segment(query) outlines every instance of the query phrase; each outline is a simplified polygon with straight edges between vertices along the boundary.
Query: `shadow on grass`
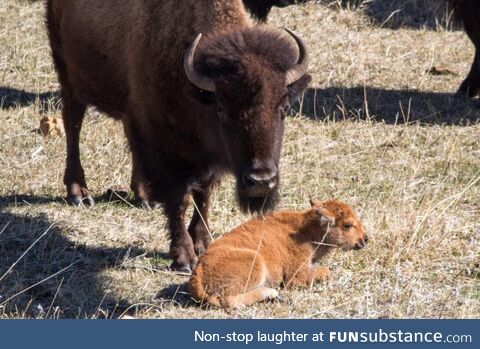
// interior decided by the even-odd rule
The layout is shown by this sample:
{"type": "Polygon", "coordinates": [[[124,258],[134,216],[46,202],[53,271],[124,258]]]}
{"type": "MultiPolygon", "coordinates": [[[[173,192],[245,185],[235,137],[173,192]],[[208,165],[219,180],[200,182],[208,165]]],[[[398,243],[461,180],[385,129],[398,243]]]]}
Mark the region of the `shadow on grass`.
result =
{"type": "Polygon", "coordinates": [[[451,9],[448,8],[445,1],[423,0],[342,0],[338,1],[326,0],[320,0],[319,3],[326,6],[354,9],[361,9],[372,21],[375,25],[391,29],[407,28],[436,30],[440,28],[445,28],[457,30],[461,30],[461,25],[453,18],[451,9]]]}
{"type": "MultiPolygon", "coordinates": [[[[389,124],[411,122],[417,121],[422,123],[431,124],[464,125],[480,122],[480,101],[476,99],[470,99],[447,93],[424,92],[412,90],[391,90],[358,86],[351,88],[338,87],[316,88],[310,88],[305,92],[301,110],[298,103],[294,106],[294,112],[301,112],[306,116],[312,119],[321,120],[332,117],[336,120],[347,118],[354,118],[365,119],[369,116],[378,121],[383,121],[389,124]]],[[[33,105],[38,99],[43,113],[62,107],[58,92],[47,92],[40,95],[4,87],[0,87],[0,104],[2,108],[10,108],[33,105]]],[[[108,193],[93,199],[97,202],[110,201],[108,193]]],[[[59,197],[54,200],[64,200],[59,197]]]]}
{"type": "Polygon", "coordinates": [[[309,118],[316,120],[329,120],[357,119],[364,120],[370,118],[376,121],[391,124],[418,122],[424,124],[467,125],[480,123],[480,100],[461,97],[446,93],[423,92],[411,90],[389,90],[376,88],[362,87],[347,88],[339,87],[329,87],[324,89],[316,88],[310,88],[305,92],[302,102],[295,105],[293,111],[302,113],[309,118]]]}
{"type": "Polygon", "coordinates": [[[93,247],[78,243],[68,238],[71,229],[60,224],[53,224],[44,213],[19,214],[8,212],[7,208],[14,205],[39,205],[59,202],[57,198],[47,198],[24,195],[0,198],[0,314],[17,317],[54,318],[115,318],[125,313],[132,315],[135,309],[129,302],[119,297],[109,289],[112,281],[102,273],[108,269],[121,268],[125,259],[144,255],[148,258],[160,257],[167,258],[165,254],[129,246],[119,248],[93,247]]]}
{"type": "Polygon", "coordinates": [[[161,290],[157,293],[156,298],[164,302],[171,303],[175,305],[183,308],[188,307],[197,307],[200,305],[193,300],[188,291],[188,286],[186,282],[182,284],[173,284],[166,287],[161,290]]]}
{"type": "MultiPolygon", "coordinates": [[[[19,194],[17,195],[11,195],[0,197],[0,208],[5,207],[21,205],[40,205],[58,203],[68,205],[66,198],[58,196],[42,196],[23,194],[19,194]]],[[[128,196],[128,192],[124,191],[119,191],[117,192],[108,190],[104,193],[93,197],[95,204],[107,204],[125,207],[135,207],[136,203],[133,197],[128,196]]]]}
{"type": "Polygon", "coordinates": [[[18,107],[25,107],[33,105],[37,103],[39,104],[41,113],[47,113],[52,111],[61,110],[61,101],[59,93],[55,91],[40,93],[34,93],[3,86],[0,86],[0,108],[6,110],[18,107]]]}

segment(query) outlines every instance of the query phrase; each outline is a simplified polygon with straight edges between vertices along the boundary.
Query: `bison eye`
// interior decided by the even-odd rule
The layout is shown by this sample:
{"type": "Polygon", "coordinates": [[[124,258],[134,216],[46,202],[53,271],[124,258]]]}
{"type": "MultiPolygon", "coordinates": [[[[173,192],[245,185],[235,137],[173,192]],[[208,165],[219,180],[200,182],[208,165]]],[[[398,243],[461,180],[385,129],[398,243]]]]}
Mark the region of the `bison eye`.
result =
{"type": "Polygon", "coordinates": [[[344,229],[347,230],[351,229],[353,226],[352,224],[344,224],[344,229]]]}

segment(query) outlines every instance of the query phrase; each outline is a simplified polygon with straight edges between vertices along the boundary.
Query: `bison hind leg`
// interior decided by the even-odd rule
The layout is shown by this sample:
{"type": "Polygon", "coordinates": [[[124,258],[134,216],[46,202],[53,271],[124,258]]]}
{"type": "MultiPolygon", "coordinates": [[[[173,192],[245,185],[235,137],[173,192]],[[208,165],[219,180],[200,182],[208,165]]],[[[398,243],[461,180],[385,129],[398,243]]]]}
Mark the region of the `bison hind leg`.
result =
{"type": "Polygon", "coordinates": [[[478,96],[480,93],[480,53],[478,49],[477,50],[476,55],[469,74],[460,87],[457,94],[463,96],[467,96],[471,98],[478,96]]]}

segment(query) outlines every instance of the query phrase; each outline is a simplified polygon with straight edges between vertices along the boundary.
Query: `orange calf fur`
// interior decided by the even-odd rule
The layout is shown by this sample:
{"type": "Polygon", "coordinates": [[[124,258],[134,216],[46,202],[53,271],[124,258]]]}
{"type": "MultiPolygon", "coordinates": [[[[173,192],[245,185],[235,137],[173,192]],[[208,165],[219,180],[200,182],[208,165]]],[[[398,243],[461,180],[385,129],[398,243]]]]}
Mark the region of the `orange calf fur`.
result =
{"type": "Polygon", "coordinates": [[[303,212],[287,211],[275,212],[264,217],[255,218],[241,225],[212,244],[201,258],[189,281],[190,292],[196,300],[218,307],[234,307],[247,306],[268,299],[276,298],[279,294],[273,287],[280,285],[287,287],[310,286],[315,280],[327,278],[329,274],[328,268],[312,265],[336,246],[346,250],[363,248],[368,242],[368,238],[360,222],[349,205],[336,200],[325,201],[311,200],[311,208],[303,212]]]}

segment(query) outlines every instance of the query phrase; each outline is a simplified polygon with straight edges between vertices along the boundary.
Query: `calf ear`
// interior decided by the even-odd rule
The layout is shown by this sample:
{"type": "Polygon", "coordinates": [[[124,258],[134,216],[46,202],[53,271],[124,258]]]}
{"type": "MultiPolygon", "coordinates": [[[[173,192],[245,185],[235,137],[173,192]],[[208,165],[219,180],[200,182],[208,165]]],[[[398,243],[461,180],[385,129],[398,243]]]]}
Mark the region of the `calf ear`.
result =
{"type": "Polygon", "coordinates": [[[294,103],[295,101],[300,95],[308,86],[312,79],[310,75],[307,74],[288,87],[288,91],[289,103],[290,105],[294,103]]]}
{"type": "Polygon", "coordinates": [[[310,201],[311,207],[320,207],[321,205],[321,201],[315,198],[311,198],[310,201]]]}
{"type": "Polygon", "coordinates": [[[320,220],[321,224],[327,226],[331,226],[335,225],[335,216],[331,212],[324,208],[320,207],[316,208],[315,207],[315,212],[316,212],[320,220]]]}

